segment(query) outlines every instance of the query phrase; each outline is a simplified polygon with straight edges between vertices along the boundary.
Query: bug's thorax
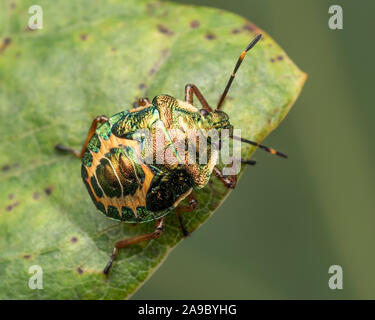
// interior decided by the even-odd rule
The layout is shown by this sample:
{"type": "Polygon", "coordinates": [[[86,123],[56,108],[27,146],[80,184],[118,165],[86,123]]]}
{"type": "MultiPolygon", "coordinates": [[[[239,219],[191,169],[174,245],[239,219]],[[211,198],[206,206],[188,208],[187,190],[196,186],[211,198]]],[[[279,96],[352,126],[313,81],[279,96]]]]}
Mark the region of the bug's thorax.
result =
{"type": "MultiPolygon", "coordinates": [[[[203,111],[192,105],[184,101],[179,100],[167,95],[158,95],[153,100],[153,106],[157,108],[161,119],[169,135],[175,146],[187,144],[189,145],[194,144],[193,150],[198,150],[196,153],[183,150],[184,156],[184,166],[187,171],[194,181],[194,187],[198,189],[202,188],[207,184],[213,169],[217,163],[219,154],[218,150],[223,129],[228,129],[230,132],[233,128],[229,121],[229,116],[224,112],[219,110],[211,112],[203,111]],[[201,146],[201,141],[207,141],[201,146]],[[201,159],[204,159],[202,163],[201,159]]],[[[181,150],[176,150],[176,155],[182,155],[181,150]]]]}
{"type": "Polygon", "coordinates": [[[232,130],[233,128],[229,120],[229,116],[224,112],[220,110],[215,110],[212,112],[204,112],[196,107],[184,101],[176,99],[168,95],[158,95],[153,100],[153,105],[158,109],[162,119],[167,128],[178,128],[184,131],[195,130],[208,131],[214,129],[218,131],[219,134],[222,129],[227,129],[232,130]]]}

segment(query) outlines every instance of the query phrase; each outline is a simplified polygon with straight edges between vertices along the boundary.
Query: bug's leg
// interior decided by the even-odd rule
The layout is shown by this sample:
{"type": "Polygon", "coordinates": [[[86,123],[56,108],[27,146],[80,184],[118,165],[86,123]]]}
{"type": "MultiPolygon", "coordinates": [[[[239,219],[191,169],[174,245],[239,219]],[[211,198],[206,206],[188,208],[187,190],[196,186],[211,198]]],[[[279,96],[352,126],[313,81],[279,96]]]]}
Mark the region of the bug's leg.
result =
{"type": "Polygon", "coordinates": [[[249,165],[254,165],[256,164],[256,160],[252,160],[242,159],[241,157],[241,163],[249,165]]]}
{"type": "Polygon", "coordinates": [[[132,238],[120,240],[116,242],[111,257],[104,270],[103,273],[107,275],[108,274],[110,270],[114,260],[116,259],[118,250],[138,243],[144,241],[158,238],[162,235],[165,223],[165,218],[160,218],[162,219],[157,220],[155,229],[153,232],[143,235],[137,236],[132,238]]]}
{"type": "Polygon", "coordinates": [[[99,123],[101,124],[107,121],[108,121],[108,117],[104,116],[97,116],[93,121],[90,128],[86,139],[80,151],[58,144],[54,147],[60,151],[69,152],[73,153],[76,157],[81,158],[82,158],[85,151],[90,140],[94,134],[97,128],[97,124],[99,123]]]}
{"type": "Polygon", "coordinates": [[[220,169],[215,166],[213,169],[213,174],[218,177],[227,188],[235,189],[237,182],[237,175],[233,175],[225,176],[223,175],[220,169]]]}
{"type": "Polygon", "coordinates": [[[148,99],[150,98],[145,97],[144,98],[140,98],[136,101],[133,104],[133,109],[131,110],[135,110],[137,109],[151,104],[150,100],[148,99]]]}
{"type": "Polygon", "coordinates": [[[182,232],[185,238],[186,237],[190,235],[190,234],[185,225],[183,217],[183,213],[189,212],[195,210],[197,207],[198,203],[197,199],[196,199],[193,191],[187,196],[188,204],[189,205],[179,205],[175,210],[176,213],[179,220],[182,232]]]}
{"type": "Polygon", "coordinates": [[[195,94],[204,109],[210,112],[212,112],[213,111],[204,97],[198,88],[198,87],[193,84],[187,84],[185,87],[185,101],[189,103],[189,104],[193,104],[193,94],[195,94]]]}
{"type": "Polygon", "coordinates": [[[145,97],[143,98],[138,99],[138,102],[139,106],[143,106],[150,105],[151,103],[149,99],[150,98],[145,97]]]}
{"type": "MultiPolygon", "coordinates": [[[[222,181],[224,185],[228,188],[234,189],[237,183],[237,175],[232,175],[224,176],[219,168],[215,166],[213,170],[213,174],[214,174],[222,181]]],[[[249,159],[249,160],[241,158],[241,160],[240,160],[242,164],[251,165],[255,165],[257,161],[253,160],[249,159]]]]}

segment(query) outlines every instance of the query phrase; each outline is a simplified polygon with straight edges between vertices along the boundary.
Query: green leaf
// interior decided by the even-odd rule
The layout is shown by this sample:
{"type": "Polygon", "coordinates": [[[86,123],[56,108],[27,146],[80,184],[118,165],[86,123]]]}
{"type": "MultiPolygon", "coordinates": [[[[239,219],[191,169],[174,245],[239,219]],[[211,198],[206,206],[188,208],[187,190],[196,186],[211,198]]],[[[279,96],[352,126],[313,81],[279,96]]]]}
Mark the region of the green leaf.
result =
{"type": "MultiPolygon", "coordinates": [[[[233,125],[242,130],[242,137],[262,141],[285,117],[300,92],[306,77],[271,38],[252,23],[237,15],[212,8],[185,6],[166,2],[144,1],[37,1],[43,10],[43,29],[32,31],[27,28],[29,18],[28,9],[35,1],[2,1],[0,13],[0,103],[2,140],[0,147],[0,298],[23,299],[122,299],[129,296],[150,276],[182,238],[175,213],[168,215],[165,233],[159,239],[133,246],[121,251],[108,278],[101,274],[116,240],[150,232],[155,228],[153,223],[137,225],[119,224],[106,218],[96,210],[80,178],[80,161],[73,157],[55,152],[54,147],[58,142],[78,149],[82,145],[92,120],[97,115],[111,115],[130,108],[137,97],[167,93],[183,100],[185,83],[194,83],[199,87],[211,105],[215,106],[240,53],[258,32],[265,36],[249,53],[239,71],[223,109],[229,114],[233,125]],[[31,290],[28,286],[31,265],[40,265],[43,270],[43,290],[31,290]]],[[[206,221],[228,194],[228,190],[214,176],[207,187],[197,193],[199,209],[185,215],[187,227],[191,232],[206,221]]],[[[255,148],[243,146],[243,155],[249,157],[255,148]]]]}

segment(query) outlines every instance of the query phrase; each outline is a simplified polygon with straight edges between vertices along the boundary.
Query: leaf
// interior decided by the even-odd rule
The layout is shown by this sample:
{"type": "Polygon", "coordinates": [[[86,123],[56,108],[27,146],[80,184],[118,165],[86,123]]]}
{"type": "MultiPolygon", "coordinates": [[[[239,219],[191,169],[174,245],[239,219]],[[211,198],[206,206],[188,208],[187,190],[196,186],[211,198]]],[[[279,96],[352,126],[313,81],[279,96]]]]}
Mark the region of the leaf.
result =
{"type": "MultiPolygon", "coordinates": [[[[108,278],[101,274],[116,240],[153,231],[154,223],[135,226],[116,223],[100,214],[93,204],[80,178],[80,161],[73,157],[56,153],[54,147],[58,142],[80,149],[93,118],[102,114],[110,116],[122,110],[129,109],[137,97],[167,93],[183,100],[184,85],[192,82],[200,88],[210,104],[214,106],[227,81],[239,54],[256,34],[260,32],[265,36],[246,58],[238,73],[223,109],[229,114],[233,125],[242,130],[242,137],[262,141],[283,119],[299,94],[306,77],[271,38],[253,24],[234,14],[211,8],[186,6],[154,1],[82,1],[76,2],[39,0],[39,4],[43,10],[44,29],[32,31],[27,28],[28,9],[34,1],[4,1],[0,13],[0,21],[5,21],[0,27],[0,109],[1,113],[0,178],[0,299],[122,299],[129,296],[150,276],[182,238],[175,214],[168,215],[165,233],[159,239],[133,246],[121,251],[108,278]],[[28,286],[31,265],[39,265],[43,271],[43,290],[31,290],[28,286]]],[[[207,220],[228,194],[228,190],[214,176],[207,187],[197,193],[199,209],[184,216],[189,230],[194,230],[207,220]]],[[[243,146],[243,155],[249,157],[255,148],[243,146]]]]}

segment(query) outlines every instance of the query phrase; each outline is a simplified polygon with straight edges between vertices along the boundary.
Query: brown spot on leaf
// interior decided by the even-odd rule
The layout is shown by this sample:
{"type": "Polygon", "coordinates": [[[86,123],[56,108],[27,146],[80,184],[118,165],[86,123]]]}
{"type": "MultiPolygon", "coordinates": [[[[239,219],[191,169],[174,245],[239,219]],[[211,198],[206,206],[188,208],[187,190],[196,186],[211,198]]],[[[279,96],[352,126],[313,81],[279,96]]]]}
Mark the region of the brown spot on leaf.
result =
{"type": "Polygon", "coordinates": [[[46,195],[48,196],[52,193],[53,187],[51,186],[49,186],[44,189],[46,195]]]}
{"type": "Polygon", "coordinates": [[[284,57],[280,55],[280,56],[277,57],[277,60],[281,61],[285,58],[284,57]]]}
{"type": "Polygon", "coordinates": [[[190,27],[194,29],[199,27],[200,26],[200,22],[198,20],[194,20],[190,22],[190,27]]]}
{"type": "Polygon", "coordinates": [[[251,32],[254,33],[258,34],[262,32],[261,29],[260,29],[254,24],[249,22],[247,23],[243,26],[243,29],[251,32]]]}
{"type": "Polygon", "coordinates": [[[10,211],[14,208],[18,206],[20,203],[21,202],[16,201],[18,202],[16,202],[5,207],[5,210],[10,211]]]}
{"type": "Polygon", "coordinates": [[[22,257],[25,259],[30,259],[31,257],[31,255],[27,254],[22,257]]]}
{"type": "Polygon", "coordinates": [[[276,61],[274,60],[276,59],[272,58],[269,60],[273,63],[276,61]]]}
{"type": "Polygon", "coordinates": [[[13,11],[16,7],[16,5],[13,1],[10,5],[10,7],[13,11]]]}
{"type": "Polygon", "coordinates": [[[139,90],[140,88],[141,90],[146,88],[147,87],[145,83],[140,83],[138,86],[139,90]]]}
{"type": "Polygon", "coordinates": [[[207,33],[205,36],[206,39],[208,40],[212,40],[216,38],[216,36],[212,33],[207,33]]]}
{"type": "Polygon", "coordinates": [[[2,166],[1,169],[4,173],[5,172],[18,167],[20,165],[17,163],[13,163],[15,164],[7,164],[2,166]]]}
{"type": "Polygon", "coordinates": [[[79,266],[76,270],[78,274],[83,274],[84,272],[82,268],[80,267],[79,266]]]}
{"type": "Polygon", "coordinates": [[[71,240],[72,243],[76,243],[78,240],[78,238],[76,237],[72,237],[71,240]]]}
{"type": "Polygon", "coordinates": [[[86,41],[88,36],[88,34],[84,33],[86,34],[82,34],[81,33],[80,38],[82,41],[86,41]]]}
{"type": "Polygon", "coordinates": [[[157,68],[152,67],[149,72],[149,75],[151,75],[155,74],[157,70],[155,69],[157,68]]]}
{"type": "Polygon", "coordinates": [[[10,37],[5,37],[7,38],[4,38],[1,45],[0,46],[0,53],[4,52],[9,45],[11,44],[12,40],[10,37]]]}
{"type": "Polygon", "coordinates": [[[34,200],[38,200],[40,196],[38,192],[34,192],[33,194],[33,198],[34,200]]]}
{"type": "Polygon", "coordinates": [[[9,194],[8,197],[8,199],[12,200],[14,197],[14,195],[13,194],[9,194]]]}
{"type": "Polygon", "coordinates": [[[175,33],[166,27],[166,26],[159,24],[157,27],[159,32],[160,32],[168,36],[171,36],[175,33]]]}
{"type": "Polygon", "coordinates": [[[236,28],[234,28],[231,32],[232,34],[236,34],[240,33],[240,29],[236,28]]]}
{"type": "Polygon", "coordinates": [[[256,29],[255,28],[253,24],[249,23],[248,23],[244,25],[243,28],[245,30],[252,31],[250,32],[255,32],[256,29]]]}

